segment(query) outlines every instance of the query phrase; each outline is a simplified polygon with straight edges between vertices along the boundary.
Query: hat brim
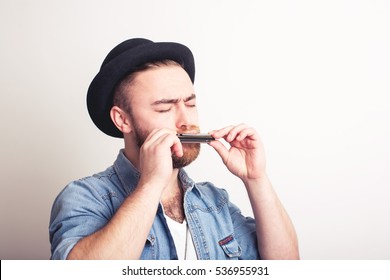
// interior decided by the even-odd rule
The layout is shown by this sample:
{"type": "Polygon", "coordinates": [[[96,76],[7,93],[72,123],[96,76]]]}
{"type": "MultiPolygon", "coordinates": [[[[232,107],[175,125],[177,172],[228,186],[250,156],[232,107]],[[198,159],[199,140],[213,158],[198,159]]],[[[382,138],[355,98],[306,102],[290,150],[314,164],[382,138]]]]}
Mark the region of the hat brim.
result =
{"type": "Polygon", "coordinates": [[[123,133],[115,126],[110,117],[110,111],[113,105],[113,96],[115,88],[124,77],[133,72],[145,63],[168,59],[175,61],[182,65],[193,83],[194,82],[195,72],[194,58],[191,51],[185,46],[181,44],[170,42],[155,42],[149,41],[145,43],[121,53],[105,64],[103,64],[99,72],[90,84],[87,95],[87,105],[88,111],[95,125],[103,132],[111,136],[119,138],[123,138],[123,133]]]}

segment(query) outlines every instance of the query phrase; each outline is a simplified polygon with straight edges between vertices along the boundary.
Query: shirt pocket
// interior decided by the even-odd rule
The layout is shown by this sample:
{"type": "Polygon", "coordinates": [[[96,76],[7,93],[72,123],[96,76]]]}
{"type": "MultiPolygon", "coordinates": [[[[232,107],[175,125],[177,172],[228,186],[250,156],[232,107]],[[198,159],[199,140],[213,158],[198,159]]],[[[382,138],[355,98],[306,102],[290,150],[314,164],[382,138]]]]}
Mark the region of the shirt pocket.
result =
{"type": "Polygon", "coordinates": [[[145,243],[145,246],[141,255],[140,259],[143,260],[154,260],[156,259],[155,244],[156,238],[153,234],[149,234],[145,243]]]}
{"type": "Polygon", "coordinates": [[[241,248],[237,241],[232,234],[228,236],[219,241],[218,243],[223,250],[226,255],[230,258],[237,258],[241,256],[242,252],[241,248]]]}

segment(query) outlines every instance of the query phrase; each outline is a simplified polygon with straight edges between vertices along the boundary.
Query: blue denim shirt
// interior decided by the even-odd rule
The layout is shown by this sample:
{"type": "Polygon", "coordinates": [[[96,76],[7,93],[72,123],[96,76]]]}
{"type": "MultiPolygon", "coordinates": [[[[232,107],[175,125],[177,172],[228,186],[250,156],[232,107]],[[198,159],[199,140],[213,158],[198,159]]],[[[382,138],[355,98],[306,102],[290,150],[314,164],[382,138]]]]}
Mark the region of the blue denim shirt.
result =
{"type": "MultiPolygon", "coordinates": [[[[137,170],[125,156],[122,149],[113,165],[103,172],[94,175],[71,183],[63,189],[54,202],[51,214],[49,230],[51,246],[52,259],[66,259],[68,254],[79,240],[97,231],[106,225],[126,198],[137,186],[140,176],[137,170]]],[[[185,191],[184,198],[184,209],[186,218],[198,258],[203,260],[214,259],[224,260],[229,259],[259,259],[254,219],[243,216],[238,208],[230,202],[226,191],[215,187],[210,182],[195,183],[188,177],[184,170],[180,170],[179,178],[185,191]]],[[[161,205],[159,205],[154,222],[147,238],[142,254],[140,259],[178,259],[174,243],[165,219],[161,205]]]]}

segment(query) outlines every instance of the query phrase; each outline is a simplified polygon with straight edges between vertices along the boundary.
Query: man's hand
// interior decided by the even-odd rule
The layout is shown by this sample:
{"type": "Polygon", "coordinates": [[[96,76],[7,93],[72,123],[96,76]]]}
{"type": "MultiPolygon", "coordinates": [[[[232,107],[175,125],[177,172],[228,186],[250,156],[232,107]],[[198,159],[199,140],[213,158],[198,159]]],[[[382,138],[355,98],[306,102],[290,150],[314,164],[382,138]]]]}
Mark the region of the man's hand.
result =
{"type": "Polygon", "coordinates": [[[258,243],[258,251],[260,256],[264,259],[299,259],[299,254],[298,243],[294,227],[275,192],[266,174],[264,149],[259,137],[255,130],[244,124],[236,126],[231,126],[210,132],[211,135],[217,139],[224,138],[230,145],[229,150],[219,141],[213,141],[209,143],[219,154],[227,167],[232,173],[242,179],[246,187],[256,222],[256,231],[258,243]]]}
{"type": "Polygon", "coordinates": [[[92,234],[83,238],[77,243],[68,256],[68,259],[139,259],[145,246],[145,241],[155,220],[157,208],[162,194],[172,177],[173,172],[172,153],[179,157],[183,155],[182,147],[175,131],[167,129],[158,129],[151,132],[146,139],[140,150],[140,159],[138,168],[141,173],[141,177],[137,187],[125,200],[108,223],[104,227],[92,234]]]}
{"type": "Polygon", "coordinates": [[[256,131],[252,128],[244,124],[242,124],[235,126],[230,126],[217,130],[211,131],[210,133],[214,138],[219,139],[223,138],[230,146],[229,150],[219,141],[213,141],[209,143],[218,153],[229,170],[231,172],[246,182],[254,180],[259,180],[266,176],[265,155],[263,145],[256,131]]]}
{"type": "Polygon", "coordinates": [[[166,187],[170,180],[173,172],[172,153],[179,157],[183,157],[183,149],[179,139],[176,135],[176,131],[165,129],[154,129],[146,139],[140,150],[140,158],[139,167],[141,175],[140,182],[161,186],[161,191],[166,187]]]}

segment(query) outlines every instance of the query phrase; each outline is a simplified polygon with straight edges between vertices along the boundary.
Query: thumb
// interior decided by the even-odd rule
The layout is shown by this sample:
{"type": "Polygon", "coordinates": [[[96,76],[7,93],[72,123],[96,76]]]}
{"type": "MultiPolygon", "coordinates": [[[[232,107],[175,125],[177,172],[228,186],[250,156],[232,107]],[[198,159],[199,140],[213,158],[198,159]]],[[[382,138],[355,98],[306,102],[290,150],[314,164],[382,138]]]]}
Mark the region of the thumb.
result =
{"type": "Polygon", "coordinates": [[[228,149],[219,141],[215,140],[217,141],[212,141],[208,143],[211,146],[215,149],[222,159],[224,163],[226,163],[228,159],[229,153],[228,149]]]}

